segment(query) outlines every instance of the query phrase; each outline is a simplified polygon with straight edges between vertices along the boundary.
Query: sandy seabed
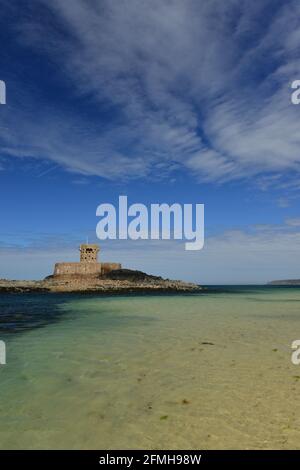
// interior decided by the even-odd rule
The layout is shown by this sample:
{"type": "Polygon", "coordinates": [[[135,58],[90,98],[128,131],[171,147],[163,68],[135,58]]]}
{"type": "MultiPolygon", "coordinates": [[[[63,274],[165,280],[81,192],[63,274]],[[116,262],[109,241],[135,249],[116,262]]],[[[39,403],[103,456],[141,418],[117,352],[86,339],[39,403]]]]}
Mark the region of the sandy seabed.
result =
{"type": "Polygon", "coordinates": [[[104,298],[88,297],[74,299],[70,296],[60,303],[61,317],[42,328],[6,335],[7,351],[7,366],[0,366],[0,449],[275,449],[300,448],[300,367],[291,363],[291,342],[300,338],[300,289],[273,288],[236,288],[227,292],[202,295],[104,298]]]}

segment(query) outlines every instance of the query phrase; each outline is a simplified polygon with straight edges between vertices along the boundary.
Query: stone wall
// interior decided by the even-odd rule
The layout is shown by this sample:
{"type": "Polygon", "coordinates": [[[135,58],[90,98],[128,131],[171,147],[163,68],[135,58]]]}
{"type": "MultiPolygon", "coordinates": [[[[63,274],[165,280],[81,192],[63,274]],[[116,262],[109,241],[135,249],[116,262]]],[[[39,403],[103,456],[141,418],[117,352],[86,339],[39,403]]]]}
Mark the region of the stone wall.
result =
{"type": "Polygon", "coordinates": [[[97,263],[67,262],[63,262],[61,263],[56,263],[54,270],[54,276],[97,276],[108,273],[113,270],[121,269],[121,263],[97,263]]]}
{"type": "Polygon", "coordinates": [[[121,269],[122,267],[123,266],[119,263],[101,263],[101,274],[105,274],[111,271],[121,269]]]}
{"type": "Polygon", "coordinates": [[[54,276],[77,276],[88,275],[90,276],[101,275],[101,263],[88,263],[72,262],[68,263],[62,262],[64,263],[55,263],[54,276]]]}

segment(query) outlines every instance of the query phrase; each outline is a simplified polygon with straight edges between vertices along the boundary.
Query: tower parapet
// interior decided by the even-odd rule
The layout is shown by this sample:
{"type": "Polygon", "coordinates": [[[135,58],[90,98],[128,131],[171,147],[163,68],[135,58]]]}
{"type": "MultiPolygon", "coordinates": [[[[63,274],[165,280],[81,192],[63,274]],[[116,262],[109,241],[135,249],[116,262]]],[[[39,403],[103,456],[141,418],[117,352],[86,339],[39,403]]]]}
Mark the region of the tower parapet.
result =
{"type": "Polygon", "coordinates": [[[99,246],[96,244],[81,244],[80,247],[80,262],[83,263],[97,263],[98,261],[98,253],[100,250],[99,246]]]}

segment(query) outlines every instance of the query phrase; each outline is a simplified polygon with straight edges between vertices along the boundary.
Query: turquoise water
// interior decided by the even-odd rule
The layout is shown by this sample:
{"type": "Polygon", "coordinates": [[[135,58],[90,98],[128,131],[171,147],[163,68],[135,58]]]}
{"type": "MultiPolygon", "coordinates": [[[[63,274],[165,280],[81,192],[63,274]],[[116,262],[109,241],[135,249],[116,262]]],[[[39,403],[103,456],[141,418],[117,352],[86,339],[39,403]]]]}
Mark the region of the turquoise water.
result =
{"type": "Polygon", "coordinates": [[[90,449],[143,448],[150,449],[300,448],[300,406],[297,398],[300,388],[300,367],[291,363],[291,342],[300,338],[300,288],[254,287],[211,288],[206,295],[105,297],[58,295],[0,295],[0,338],[7,344],[7,365],[0,367],[0,449],[90,449]]]}

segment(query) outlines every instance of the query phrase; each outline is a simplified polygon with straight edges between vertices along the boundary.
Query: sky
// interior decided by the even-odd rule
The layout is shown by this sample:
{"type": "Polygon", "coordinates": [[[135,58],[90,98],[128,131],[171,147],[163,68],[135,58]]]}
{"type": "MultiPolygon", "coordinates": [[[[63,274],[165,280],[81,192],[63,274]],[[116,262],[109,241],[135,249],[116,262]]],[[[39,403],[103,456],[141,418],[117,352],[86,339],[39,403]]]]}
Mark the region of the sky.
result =
{"type": "Polygon", "coordinates": [[[43,277],[51,273],[56,261],[77,261],[79,244],[87,239],[96,242],[96,207],[103,202],[117,205],[119,195],[127,195],[130,203],[203,203],[205,207],[205,246],[199,252],[186,252],[182,241],[116,240],[101,242],[101,260],[106,261],[121,261],[125,267],[141,269],[150,273],[208,284],[264,283],[273,279],[300,278],[300,107],[291,103],[291,83],[300,78],[300,2],[295,0],[184,0],[71,0],[64,2],[57,0],[1,0],[0,23],[0,79],[6,82],[6,105],[0,105],[0,278],[27,279],[43,277]]]}

